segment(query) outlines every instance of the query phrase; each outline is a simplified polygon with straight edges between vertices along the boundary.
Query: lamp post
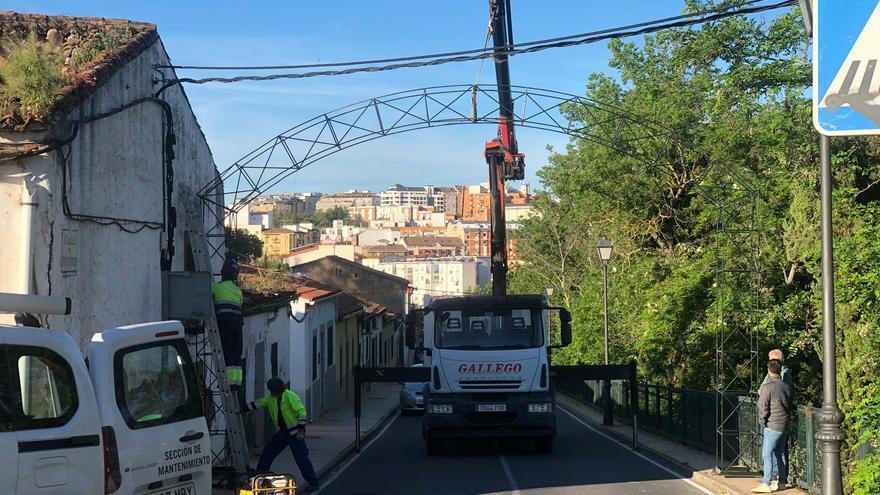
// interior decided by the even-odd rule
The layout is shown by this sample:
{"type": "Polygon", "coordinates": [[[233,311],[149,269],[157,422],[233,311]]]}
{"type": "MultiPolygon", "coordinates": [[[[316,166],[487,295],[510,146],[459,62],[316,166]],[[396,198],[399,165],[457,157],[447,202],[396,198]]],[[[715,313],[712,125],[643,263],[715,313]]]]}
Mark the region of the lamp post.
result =
{"type": "MultiPolygon", "coordinates": [[[[604,317],[604,364],[609,366],[608,333],[608,277],[607,273],[608,263],[611,257],[613,247],[611,242],[603,235],[596,246],[598,256],[603,265],[603,295],[604,317]]],[[[604,410],[603,425],[613,425],[611,394],[611,383],[608,379],[603,381],[604,410]]]]}

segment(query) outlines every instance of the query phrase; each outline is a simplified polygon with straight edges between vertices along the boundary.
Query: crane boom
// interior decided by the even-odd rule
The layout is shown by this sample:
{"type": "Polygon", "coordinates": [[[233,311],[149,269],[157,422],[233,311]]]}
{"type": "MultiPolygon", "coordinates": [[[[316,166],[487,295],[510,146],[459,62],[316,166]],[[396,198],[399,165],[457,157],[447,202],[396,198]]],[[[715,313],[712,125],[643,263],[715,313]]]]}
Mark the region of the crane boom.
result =
{"type": "Polygon", "coordinates": [[[489,179],[491,202],[491,268],[493,281],[492,294],[496,296],[506,296],[507,282],[507,255],[506,228],[504,205],[506,192],[504,180],[522,180],[524,176],[524,155],[518,152],[514,126],[513,100],[511,91],[509,65],[506,50],[513,45],[510,11],[510,0],[489,0],[493,41],[495,68],[500,112],[498,134],[495,139],[486,143],[485,157],[489,167],[489,179]]]}

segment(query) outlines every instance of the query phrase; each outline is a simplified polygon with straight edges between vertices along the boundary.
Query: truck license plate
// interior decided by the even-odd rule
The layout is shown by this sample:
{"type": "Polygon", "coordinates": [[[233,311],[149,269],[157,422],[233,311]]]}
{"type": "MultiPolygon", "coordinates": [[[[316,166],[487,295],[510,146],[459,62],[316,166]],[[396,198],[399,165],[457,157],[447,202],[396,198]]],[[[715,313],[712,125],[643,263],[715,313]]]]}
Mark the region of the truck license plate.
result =
{"type": "Polygon", "coordinates": [[[149,492],[149,493],[145,495],[196,495],[193,483],[188,483],[186,484],[168,488],[153,492],[149,492]]]}
{"type": "Polygon", "coordinates": [[[506,404],[482,404],[476,406],[476,412],[506,412],[506,404]]]}

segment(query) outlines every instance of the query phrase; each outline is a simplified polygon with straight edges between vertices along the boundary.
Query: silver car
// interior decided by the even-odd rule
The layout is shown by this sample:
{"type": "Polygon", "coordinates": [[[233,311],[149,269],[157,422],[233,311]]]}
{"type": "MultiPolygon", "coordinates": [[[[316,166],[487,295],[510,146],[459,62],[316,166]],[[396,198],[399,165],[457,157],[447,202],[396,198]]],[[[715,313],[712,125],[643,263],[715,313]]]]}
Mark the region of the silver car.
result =
{"type": "Polygon", "coordinates": [[[424,399],[423,394],[424,388],[429,384],[418,382],[404,383],[399,395],[401,414],[424,412],[424,399]]]}

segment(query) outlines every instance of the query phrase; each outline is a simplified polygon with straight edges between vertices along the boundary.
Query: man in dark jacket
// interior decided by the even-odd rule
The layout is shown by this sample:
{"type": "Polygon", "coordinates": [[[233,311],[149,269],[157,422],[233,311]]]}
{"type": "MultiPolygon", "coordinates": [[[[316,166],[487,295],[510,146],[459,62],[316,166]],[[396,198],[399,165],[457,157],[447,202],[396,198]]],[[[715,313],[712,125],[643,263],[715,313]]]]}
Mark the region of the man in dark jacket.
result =
{"type": "Polygon", "coordinates": [[[763,478],[762,483],[751,491],[755,493],[770,493],[776,490],[785,489],[787,478],[787,462],[784,455],[789,417],[793,407],[791,386],[781,379],[782,364],[780,360],[769,360],[767,368],[769,379],[760,389],[757,410],[759,422],[763,429],[763,446],[762,450],[763,464],[763,478]],[[776,486],[771,487],[771,477],[774,473],[778,474],[776,486]]]}

